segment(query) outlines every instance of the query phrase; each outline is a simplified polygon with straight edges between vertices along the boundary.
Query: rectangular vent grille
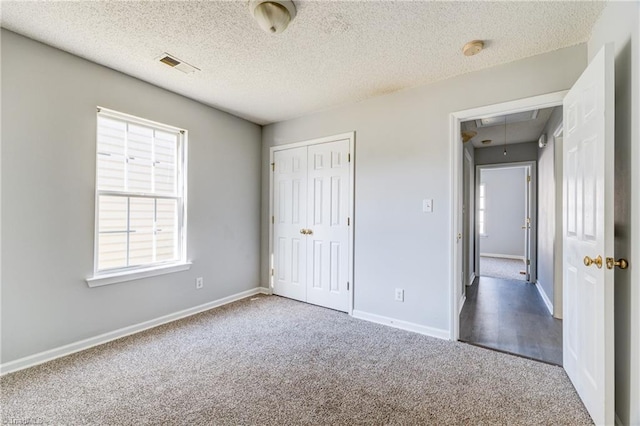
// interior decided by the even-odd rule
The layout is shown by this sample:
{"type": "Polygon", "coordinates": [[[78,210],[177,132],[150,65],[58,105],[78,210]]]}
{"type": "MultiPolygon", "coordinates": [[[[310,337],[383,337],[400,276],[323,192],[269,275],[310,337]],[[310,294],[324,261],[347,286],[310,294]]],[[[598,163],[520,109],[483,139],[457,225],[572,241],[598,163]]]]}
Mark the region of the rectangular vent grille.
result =
{"type": "Polygon", "coordinates": [[[189,64],[165,52],[156,59],[165,64],[173,68],[181,71],[188,74],[196,71],[200,71],[200,69],[189,64]]]}
{"type": "Polygon", "coordinates": [[[172,67],[174,67],[179,64],[182,63],[168,56],[166,56],[162,58],[161,57],[160,61],[172,67]]]}

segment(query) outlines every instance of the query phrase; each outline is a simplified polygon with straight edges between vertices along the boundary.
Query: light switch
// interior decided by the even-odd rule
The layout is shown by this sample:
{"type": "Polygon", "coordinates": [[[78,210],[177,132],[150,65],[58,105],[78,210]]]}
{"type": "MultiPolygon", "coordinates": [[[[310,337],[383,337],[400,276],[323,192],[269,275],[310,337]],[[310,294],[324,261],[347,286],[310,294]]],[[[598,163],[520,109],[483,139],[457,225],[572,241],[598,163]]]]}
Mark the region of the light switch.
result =
{"type": "Polygon", "coordinates": [[[433,212],[433,199],[424,199],[423,202],[423,212],[433,212]]]}

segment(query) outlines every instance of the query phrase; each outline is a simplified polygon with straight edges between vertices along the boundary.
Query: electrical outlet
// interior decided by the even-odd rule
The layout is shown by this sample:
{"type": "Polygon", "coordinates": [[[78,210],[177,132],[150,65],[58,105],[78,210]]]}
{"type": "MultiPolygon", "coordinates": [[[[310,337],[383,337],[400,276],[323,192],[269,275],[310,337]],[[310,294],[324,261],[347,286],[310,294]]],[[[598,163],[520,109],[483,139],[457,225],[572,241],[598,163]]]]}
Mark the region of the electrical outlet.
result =
{"type": "Polygon", "coordinates": [[[196,289],[202,289],[204,285],[203,281],[203,277],[199,277],[197,278],[196,279],[196,289]]]}
{"type": "Polygon", "coordinates": [[[404,302],[404,290],[399,288],[396,288],[395,291],[395,301],[404,302]]]}

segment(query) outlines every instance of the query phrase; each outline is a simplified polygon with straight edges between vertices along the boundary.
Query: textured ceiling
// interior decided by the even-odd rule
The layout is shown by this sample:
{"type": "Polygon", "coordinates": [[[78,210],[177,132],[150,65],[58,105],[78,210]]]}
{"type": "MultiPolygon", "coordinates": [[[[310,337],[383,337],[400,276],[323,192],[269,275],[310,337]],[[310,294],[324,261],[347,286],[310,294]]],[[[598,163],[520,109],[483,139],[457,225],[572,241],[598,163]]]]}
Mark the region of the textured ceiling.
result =
{"type": "Polygon", "coordinates": [[[371,1],[295,1],[298,15],[285,32],[274,36],[263,32],[248,12],[248,1],[96,1],[56,2],[1,1],[1,25],[8,29],[261,124],[279,121],[386,93],[420,85],[584,42],[604,5],[600,2],[479,2],[371,1]],[[154,60],[165,51],[201,69],[195,74],[184,74],[154,60]],[[461,54],[461,47],[471,39],[484,39],[488,48],[476,56],[467,58],[461,54]]]}
{"type": "MultiPolygon", "coordinates": [[[[536,118],[531,120],[509,123],[507,118],[506,135],[507,144],[523,143],[528,142],[537,142],[545,127],[553,111],[554,107],[539,110],[536,118]]],[[[504,124],[500,124],[488,127],[477,127],[475,120],[465,122],[460,126],[464,130],[471,130],[478,133],[469,141],[477,148],[481,148],[504,145],[505,140],[505,128],[504,124]],[[480,142],[483,140],[492,140],[492,143],[485,145],[480,142]]],[[[510,115],[503,115],[495,118],[499,122],[510,115]]]]}

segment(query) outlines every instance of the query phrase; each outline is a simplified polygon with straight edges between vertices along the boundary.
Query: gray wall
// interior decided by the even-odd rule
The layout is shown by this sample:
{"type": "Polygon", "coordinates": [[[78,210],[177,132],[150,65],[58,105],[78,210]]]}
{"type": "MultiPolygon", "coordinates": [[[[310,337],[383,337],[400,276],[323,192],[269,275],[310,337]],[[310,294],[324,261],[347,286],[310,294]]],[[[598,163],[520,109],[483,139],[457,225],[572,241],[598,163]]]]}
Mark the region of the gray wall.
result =
{"type": "MultiPolygon", "coordinates": [[[[1,170],[2,240],[2,359],[3,363],[202,304],[259,286],[260,127],[125,75],[6,31],[2,30],[1,50],[2,68],[2,166],[1,170]],[[188,208],[188,256],[194,266],[188,271],[90,289],[84,281],[93,271],[95,159],[96,155],[96,105],[188,129],[189,133],[188,208]],[[204,277],[204,290],[195,290],[195,277],[204,277]]],[[[178,72],[175,78],[185,78],[178,72]]]]}
{"type": "Polygon", "coordinates": [[[625,271],[615,269],[615,318],[616,412],[623,424],[640,425],[640,144],[640,2],[610,2],[594,27],[588,46],[589,57],[593,58],[605,43],[614,42],[616,54],[615,65],[615,147],[615,257],[629,259],[631,267],[625,271]]]}
{"type": "Polygon", "coordinates": [[[406,90],[268,126],[263,129],[262,246],[261,278],[264,285],[268,283],[268,245],[269,147],[356,130],[355,179],[355,266],[354,301],[356,310],[409,322],[431,328],[449,331],[451,318],[449,289],[452,235],[450,225],[452,215],[450,189],[452,173],[449,138],[450,113],[486,105],[567,89],[574,83],[586,65],[586,45],[579,45],[412,89],[406,90]],[[421,213],[423,198],[434,198],[434,213],[421,213]],[[394,287],[405,288],[405,303],[394,302],[394,287]]]}
{"type": "Polygon", "coordinates": [[[561,146],[557,146],[553,136],[554,132],[562,122],[562,107],[555,107],[542,133],[547,137],[547,146],[538,150],[538,219],[537,276],[539,282],[554,308],[554,316],[561,316],[561,300],[556,300],[554,288],[556,281],[555,273],[562,268],[561,258],[562,248],[562,240],[556,236],[557,231],[556,224],[561,228],[562,222],[556,218],[557,213],[556,206],[556,196],[562,192],[562,174],[557,174],[556,167],[561,162],[561,158],[557,158],[556,152],[559,148],[561,156],[561,146]]]}
{"type": "Polygon", "coordinates": [[[525,222],[525,187],[526,171],[524,167],[515,168],[500,168],[482,169],[480,173],[480,184],[485,184],[485,195],[486,211],[485,223],[486,229],[485,235],[480,238],[480,255],[492,254],[508,256],[518,256],[524,258],[525,254],[525,234],[521,227],[525,222]]]}
{"type": "Polygon", "coordinates": [[[536,161],[538,156],[538,146],[537,142],[532,142],[513,144],[507,146],[507,156],[504,155],[504,147],[500,146],[480,148],[475,148],[475,164],[480,165],[517,162],[530,161],[536,161]]]}

